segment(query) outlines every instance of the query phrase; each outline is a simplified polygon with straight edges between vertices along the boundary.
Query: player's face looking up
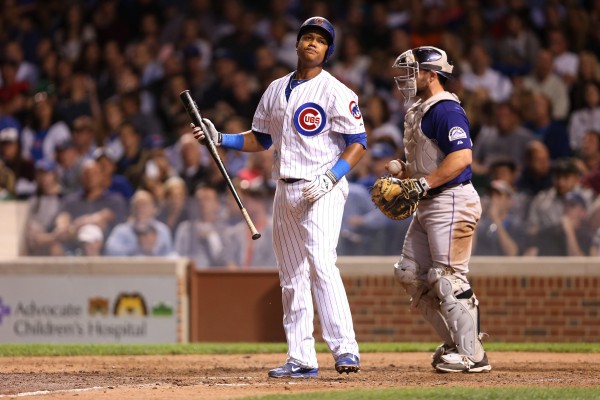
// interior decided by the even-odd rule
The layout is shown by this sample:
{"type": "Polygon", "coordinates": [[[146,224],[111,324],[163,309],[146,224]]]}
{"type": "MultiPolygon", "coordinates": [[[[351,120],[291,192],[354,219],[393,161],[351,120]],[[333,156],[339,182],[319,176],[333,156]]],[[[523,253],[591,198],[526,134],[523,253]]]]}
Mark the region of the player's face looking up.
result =
{"type": "Polygon", "coordinates": [[[301,36],[297,46],[297,51],[300,62],[311,65],[318,65],[323,62],[329,45],[327,38],[319,32],[319,29],[309,29],[301,36]]]}

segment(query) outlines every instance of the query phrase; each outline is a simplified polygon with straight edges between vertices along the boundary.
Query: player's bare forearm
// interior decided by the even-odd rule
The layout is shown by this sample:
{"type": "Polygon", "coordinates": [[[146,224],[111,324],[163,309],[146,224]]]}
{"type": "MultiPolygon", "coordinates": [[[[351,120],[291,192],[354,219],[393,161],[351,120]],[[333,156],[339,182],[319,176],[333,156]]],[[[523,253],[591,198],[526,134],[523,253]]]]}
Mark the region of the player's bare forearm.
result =
{"type": "Polygon", "coordinates": [[[448,154],[437,169],[425,178],[432,188],[440,186],[456,177],[468,166],[472,163],[472,153],[471,149],[464,149],[448,154]]]}
{"type": "Polygon", "coordinates": [[[359,143],[353,143],[346,147],[346,148],[342,154],[341,154],[340,158],[344,159],[352,168],[359,162],[366,152],[366,149],[359,143]]]}

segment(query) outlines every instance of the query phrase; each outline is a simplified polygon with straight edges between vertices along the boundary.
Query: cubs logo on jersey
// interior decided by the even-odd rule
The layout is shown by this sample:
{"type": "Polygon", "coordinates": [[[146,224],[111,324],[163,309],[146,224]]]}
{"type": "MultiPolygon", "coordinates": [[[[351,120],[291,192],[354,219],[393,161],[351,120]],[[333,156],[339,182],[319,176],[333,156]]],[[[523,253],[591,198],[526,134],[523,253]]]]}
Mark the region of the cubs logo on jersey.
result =
{"type": "Polygon", "coordinates": [[[362,115],[357,103],[355,101],[351,101],[349,105],[349,109],[354,118],[358,120],[358,119],[362,118],[362,115]]]}
{"type": "Polygon", "coordinates": [[[319,134],[324,128],[326,124],[326,115],[322,107],[315,103],[310,102],[302,105],[298,108],[294,114],[294,126],[300,134],[307,136],[313,136],[319,134]]]}

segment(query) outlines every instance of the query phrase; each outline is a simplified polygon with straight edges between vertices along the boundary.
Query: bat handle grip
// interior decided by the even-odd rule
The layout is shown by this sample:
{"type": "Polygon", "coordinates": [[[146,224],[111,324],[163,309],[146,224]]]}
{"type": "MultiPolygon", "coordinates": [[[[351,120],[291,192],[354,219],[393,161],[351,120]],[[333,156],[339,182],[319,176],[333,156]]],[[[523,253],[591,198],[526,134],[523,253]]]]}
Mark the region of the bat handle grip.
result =
{"type": "Polygon", "coordinates": [[[255,240],[260,239],[261,235],[256,228],[251,219],[246,209],[244,208],[240,208],[241,212],[250,230],[252,235],[252,239],[255,240]]]}

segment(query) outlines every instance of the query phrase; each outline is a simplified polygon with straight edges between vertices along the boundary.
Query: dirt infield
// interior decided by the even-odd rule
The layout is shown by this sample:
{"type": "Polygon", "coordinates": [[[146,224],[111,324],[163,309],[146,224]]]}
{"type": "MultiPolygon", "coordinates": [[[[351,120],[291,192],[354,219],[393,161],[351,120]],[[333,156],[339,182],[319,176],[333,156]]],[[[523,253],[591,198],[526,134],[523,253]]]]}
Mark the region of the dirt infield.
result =
{"type": "Polygon", "coordinates": [[[501,352],[488,354],[493,371],[482,374],[438,374],[429,366],[429,353],[368,353],[362,355],[363,370],[359,374],[341,375],[334,371],[332,357],[327,354],[319,354],[320,378],[307,380],[278,380],[266,378],[266,371],[282,362],[284,355],[225,355],[125,356],[0,358],[0,400],[24,396],[45,399],[75,398],[80,399],[231,399],[254,395],[336,390],[353,388],[430,387],[442,385],[467,387],[558,386],[600,387],[600,354],[570,354],[501,352]]]}

